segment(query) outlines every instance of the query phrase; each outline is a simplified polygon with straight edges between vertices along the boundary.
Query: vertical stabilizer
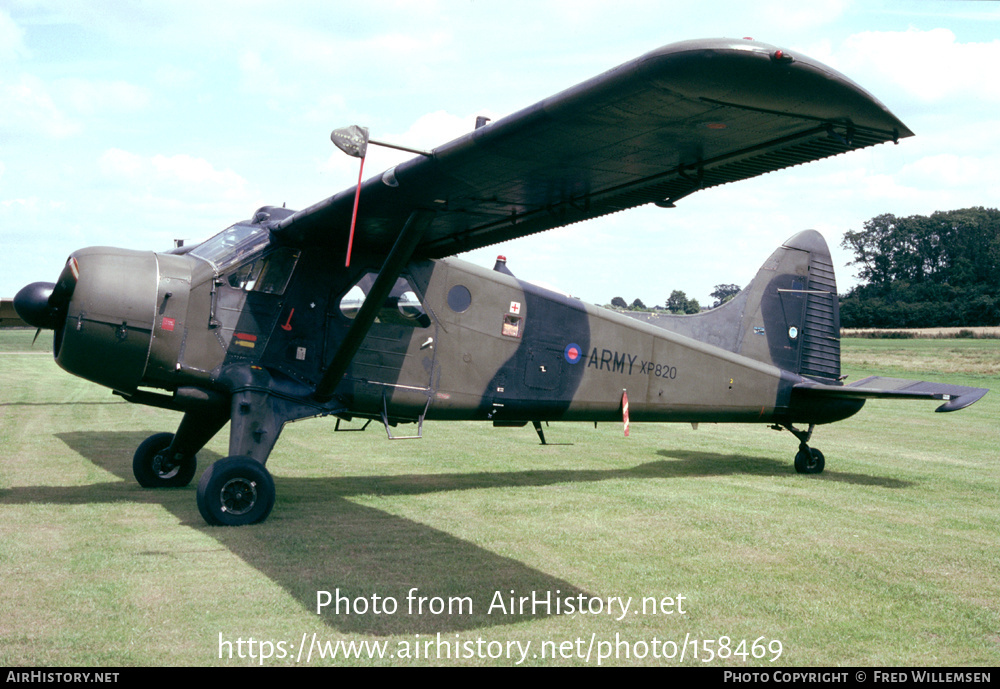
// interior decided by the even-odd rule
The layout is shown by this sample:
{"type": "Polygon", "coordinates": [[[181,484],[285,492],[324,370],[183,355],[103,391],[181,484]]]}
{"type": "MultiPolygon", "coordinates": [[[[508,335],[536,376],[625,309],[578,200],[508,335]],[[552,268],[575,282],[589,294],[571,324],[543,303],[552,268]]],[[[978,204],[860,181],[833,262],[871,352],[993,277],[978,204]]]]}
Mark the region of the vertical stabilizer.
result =
{"type": "Polygon", "coordinates": [[[730,301],[716,308],[693,315],[669,315],[629,312],[624,315],[824,383],[836,382],[840,376],[839,306],[832,259],[826,242],[817,231],[807,230],[797,234],[777,248],[760,269],[751,283],[730,301]]]}
{"type": "Polygon", "coordinates": [[[839,380],[840,374],[839,307],[832,259],[826,242],[818,232],[810,230],[798,233],[778,248],[764,264],[746,290],[737,352],[807,377],[827,382],[839,380]]]}

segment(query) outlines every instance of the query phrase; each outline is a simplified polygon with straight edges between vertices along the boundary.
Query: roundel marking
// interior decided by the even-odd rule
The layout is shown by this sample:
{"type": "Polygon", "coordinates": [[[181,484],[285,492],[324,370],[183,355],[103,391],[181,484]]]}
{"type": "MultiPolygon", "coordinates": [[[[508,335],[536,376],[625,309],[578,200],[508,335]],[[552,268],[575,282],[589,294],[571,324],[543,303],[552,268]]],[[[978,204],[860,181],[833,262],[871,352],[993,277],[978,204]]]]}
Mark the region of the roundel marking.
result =
{"type": "Polygon", "coordinates": [[[568,363],[573,364],[579,363],[582,357],[582,348],[577,344],[571,343],[566,346],[564,353],[564,357],[568,363]]]}

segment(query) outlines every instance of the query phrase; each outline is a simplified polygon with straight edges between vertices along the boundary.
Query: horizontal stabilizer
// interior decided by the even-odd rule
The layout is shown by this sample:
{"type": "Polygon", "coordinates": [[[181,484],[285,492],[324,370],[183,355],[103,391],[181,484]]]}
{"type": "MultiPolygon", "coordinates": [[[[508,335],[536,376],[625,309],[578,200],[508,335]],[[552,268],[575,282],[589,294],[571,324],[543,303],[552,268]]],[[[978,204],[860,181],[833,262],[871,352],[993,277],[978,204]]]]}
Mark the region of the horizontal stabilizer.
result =
{"type": "Polygon", "coordinates": [[[988,389],[878,376],[872,376],[845,386],[825,385],[808,382],[801,383],[794,386],[795,392],[809,396],[833,398],[856,399],[932,399],[946,402],[935,410],[941,412],[957,411],[969,406],[979,400],[987,393],[988,389]]]}

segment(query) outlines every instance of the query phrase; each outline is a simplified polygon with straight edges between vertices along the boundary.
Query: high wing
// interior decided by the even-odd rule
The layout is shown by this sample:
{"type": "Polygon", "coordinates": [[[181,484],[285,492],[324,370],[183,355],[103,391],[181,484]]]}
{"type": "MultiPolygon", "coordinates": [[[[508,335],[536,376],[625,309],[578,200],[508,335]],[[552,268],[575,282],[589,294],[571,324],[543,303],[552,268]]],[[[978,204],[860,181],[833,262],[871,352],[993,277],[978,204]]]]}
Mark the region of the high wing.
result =
{"type": "MultiPolygon", "coordinates": [[[[655,50],[592,79],[463,136],[365,181],[362,185],[354,251],[384,255],[413,212],[428,216],[412,254],[417,257],[438,258],[652,202],[667,206],[693,192],[913,134],[876,99],[840,73],[798,54],[748,40],[715,39],[677,43],[655,50]]],[[[351,188],[271,224],[278,237],[292,243],[346,247],[356,189],[351,188]]]]}

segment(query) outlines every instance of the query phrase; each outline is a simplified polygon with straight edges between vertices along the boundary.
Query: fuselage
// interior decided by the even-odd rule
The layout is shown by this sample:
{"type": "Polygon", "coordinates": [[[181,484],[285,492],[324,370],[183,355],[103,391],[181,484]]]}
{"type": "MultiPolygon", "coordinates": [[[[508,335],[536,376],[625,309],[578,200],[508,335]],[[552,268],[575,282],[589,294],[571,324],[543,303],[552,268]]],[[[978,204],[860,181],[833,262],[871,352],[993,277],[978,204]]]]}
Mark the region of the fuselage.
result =
{"type": "MultiPolygon", "coordinates": [[[[332,401],[315,412],[367,417],[491,420],[498,423],[549,420],[604,421],[620,419],[626,393],[632,420],[699,422],[828,422],[854,414],[862,405],[854,402],[806,410],[793,405],[792,386],[803,378],[774,364],[756,343],[752,317],[745,302],[732,304],[728,320],[718,319],[717,328],[736,329],[723,337],[711,335],[712,328],[691,328],[699,317],[660,318],[658,324],[646,323],[515,278],[509,271],[491,270],[456,259],[414,260],[405,267],[336,390],[332,401]],[[689,335],[704,330],[711,344],[689,335]]],[[[266,371],[282,383],[283,394],[308,399],[347,332],[379,268],[378,257],[358,257],[350,270],[321,250],[274,246],[267,229],[240,224],[186,253],[156,253],[104,248],[83,249],[72,256],[76,280],[63,328],[57,331],[56,359],[62,368],[140,401],[164,399],[143,391],[152,388],[189,396],[192,390],[226,395],[228,370],[266,371]]]]}

